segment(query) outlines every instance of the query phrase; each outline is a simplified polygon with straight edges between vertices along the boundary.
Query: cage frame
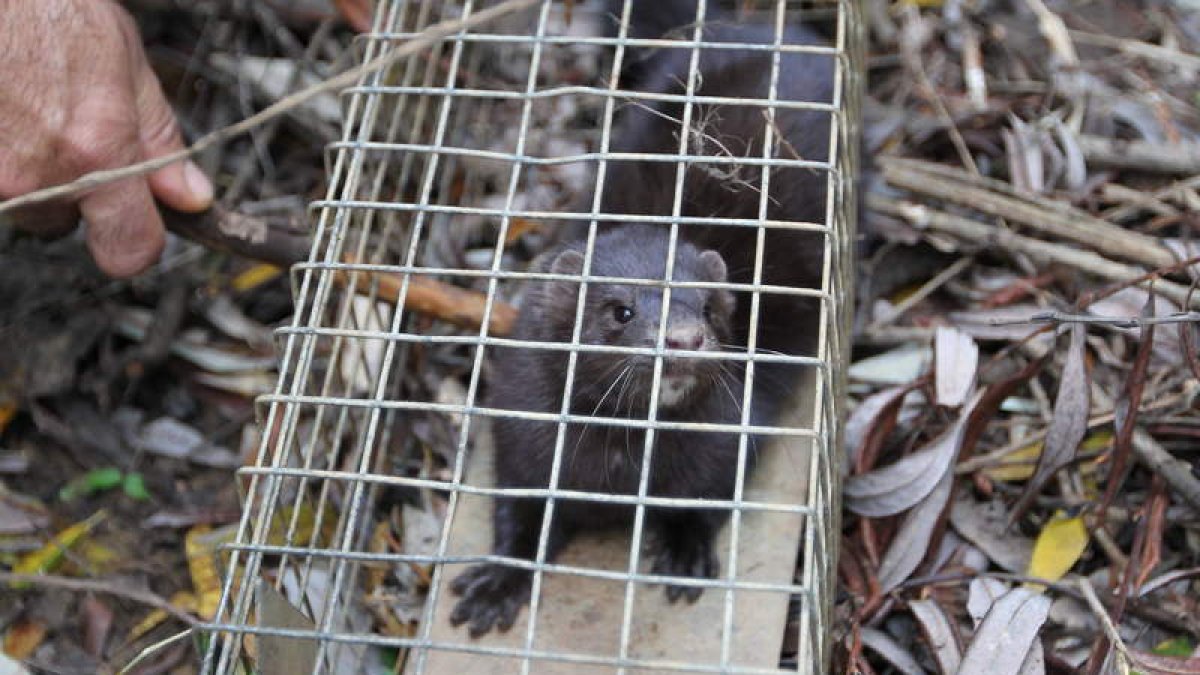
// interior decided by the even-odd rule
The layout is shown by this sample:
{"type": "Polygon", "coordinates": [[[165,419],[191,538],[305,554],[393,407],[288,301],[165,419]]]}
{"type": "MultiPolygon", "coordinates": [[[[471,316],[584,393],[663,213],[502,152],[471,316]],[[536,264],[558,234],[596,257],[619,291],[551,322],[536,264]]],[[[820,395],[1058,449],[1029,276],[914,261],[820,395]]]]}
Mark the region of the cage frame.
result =
{"type": "MultiPolygon", "coordinates": [[[[436,59],[425,59],[424,81],[411,85],[423,61],[409,58],[393,70],[368,73],[343,93],[347,120],[342,139],[332,143],[327,196],[311,203],[316,219],[310,258],[292,269],[297,309],[291,324],[276,331],[283,346],[278,386],[257,400],[265,409],[264,432],[254,465],[239,470],[247,506],[228,551],[230,572],[223,586],[217,617],[201,628],[212,636],[202,665],[203,672],[231,672],[241,655],[244,634],[317,639],[316,673],[336,645],[348,643],[415,649],[417,673],[433,648],[522,658],[522,673],[539,660],[690,672],[790,672],[731,665],[733,605],[736,591],[767,591],[807,596],[799,627],[799,650],[813,673],[829,663],[828,635],[837,534],[841,399],[850,334],[858,125],[863,73],[863,22],[859,0],[831,0],[837,9],[835,40],[831,47],[780,43],[788,0],[775,0],[776,44],[714,42],[702,40],[703,9],[693,32],[688,92],[679,96],[618,89],[622,53],[629,47],[680,47],[680,41],[628,38],[625,23],[617,37],[556,36],[545,33],[553,0],[539,0],[535,5],[537,30],[532,37],[462,30],[430,49],[449,56],[445,87],[427,85],[436,59]],[[743,401],[749,400],[755,363],[787,362],[817,369],[812,429],[750,425],[747,405],[738,425],[658,421],[654,405],[647,420],[572,415],[568,409],[570,386],[580,352],[613,350],[580,342],[584,292],[590,282],[660,285],[654,281],[590,275],[598,223],[624,220],[665,224],[670,230],[663,304],[676,288],[721,288],[751,294],[751,342],[746,354],[724,353],[715,358],[746,363],[743,401]],[[774,222],[766,218],[771,171],[764,170],[759,219],[742,220],[683,216],[681,201],[685,168],[696,162],[781,167],[770,142],[763,142],[763,158],[717,158],[689,153],[683,133],[678,155],[609,152],[617,98],[683,103],[685,129],[694,105],[757,102],[694,94],[700,49],[760,49],[772,52],[771,95],[762,105],[769,120],[781,109],[819,110],[830,114],[829,152],[826,161],[785,160],[785,166],[827,171],[825,223],[774,222]],[[791,512],[805,517],[798,582],[778,585],[737,580],[737,544],[719,579],[671,580],[724,593],[720,663],[710,665],[638,659],[629,653],[633,593],[637,584],[658,583],[666,579],[638,571],[646,507],[728,507],[734,543],[744,511],[791,512]],[[559,414],[527,413],[527,417],[559,424],[550,487],[523,489],[472,486],[463,482],[473,417],[514,413],[477,404],[485,354],[490,347],[519,345],[568,352],[567,391],[559,414]],[[490,561],[525,566],[535,574],[523,649],[436,643],[431,637],[439,576],[447,563],[490,561]],[[619,654],[611,659],[534,649],[541,581],[546,572],[598,577],[626,582],[619,654]],[[734,496],[729,501],[657,497],[646,494],[655,433],[675,429],[739,433],[739,465],[734,496]],[[418,638],[394,638],[341,631],[335,625],[339,605],[348,606],[362,563],[435,563],[418,638]],[[554,503],[561,498],[632,504],[636,512],[628,569],[623,573],[574,567],[544,560],[554,503]],[[645,429],[642,476],[637,495],[603,495],[558,488],[566,425],[585,421],[645,429]],[[446,549],[460,494],[541,497],[548,501],[534,561],[491,556],[453,556],[446,549]],[[488,335],[500,282],[568,280],[582,284],[571,343],[532,343],[488,335]],[[390,486],[449,490],[447,513],[435,555],[363,551],[365,515],[380,489],[390,486]],[[463,417],[451,481],[382,474],[377,467],[398,413],[413,409],[463,417]],[[754,283],[678,282],[671,279],[680,227],[696,223],[756,228],[758,240],[754,283]],[[332,559],[335,567],[316,630],[256,626],[249,619],[254,593],[248,579],[257,578],[267,556],[278,556],[280,570],[305,560],[296,580],[305,596],[315,560],[332,559]],[[488,283],[479,335],[428,335],[405,327],[411,312],[402,309],[413,274],[475,277],[488,283]],[[815,461],[811,461],[807,505],[744,500],[746,453],[750,434],[806,437],[813,442],[815,461]],[[502,269],[505,238],[517,218],[585,221],[589,224],[582,276],[502,269]],[[599,95],[605,100],[599,152],[540,158],[525,152],[534,101],[572,95],[599,95]],[[475,348],[463,405],[389,399],[394,363],[404,363],[412,344],[458,344],[475,348]],[[818,297],[822,319],[816,357],[800,357],[754,353],[755,309],[763,292],[818,297]],[[607,162],[628,160],[676,162],[675,202],[671,216],[621,216],[600,210],[607,162]],[[422,230],[438,219],[460,216],[498,216],[497,247],[487,270],[430,266],[417,262],[422,230]],[[770,227],[823,232],[825,263],[820,290],[762,285],[763,236],[770,227]],[[509,154],[447,145],[453,102],[459,99],[518,100],[522,107],[516,149],[509,154]],[[591,213],[517,208],[515,204],[524,168],[578,163],[597,162],[591,213]],[[461,157],[511,163],[503,209],[432,203],[441,164],[461,157]],[[327,368],[319,395],[304,393],[312,378],[318,378],[316,351],[321,339],[333,340],[329,362],[336,362],[355,340],[382,340],[386,346],[371,396],[331,395],[337,368],[327,368]],[[533,45],[524,93],[455,86],[463,59],[480,58],[469,44],[533,45]],[[538,86],[538,63],[545,48],[581,44],[615,49],[608,86],[538,86]],[[774,100],[781,56],[787,52],[828,54],[835,59],[833,101],[828,104],[774,100]],[[299,529],[299,505],[308,486],[320,483],[313,538],[320,532],[331,497],[330,485],[341,481],[350,486],[336,528],[337,548],[292,543],[299,529]],[[328,417],[335,440],[328,459],[341,454],[342,431],[358,409],[367,413],[354,471],[317,466],[320,424],[328,417]],[[426,158],[417,200],[379,199],[391,162],[369,163],[371,154],[402,155],[400,174],[410,176],[419,157],[426,158]],[[412,215],[409,242],[400,265],[367,261],[370,233],[387,240],[403,215],[412,215]],[[411,102],[413,115],[424,121],[431,101],[438,101],[433,143],[394,143],[397,122],[411,102]],[[340,276],[356,292],[364,280],[375,329],[352,328],[354,291],[333,302],[340,276]],[[298,482],[283,546],[267,542],[286,480],[298,482]],[[387,317],[379,311],[377,273],[401,274],[400,301],[387,317]],[[396,99],[386,143],[376,139],[386,97],[396,99]],[[299,415],[308,406],[318,411],[307,441],[300,440],[299,415]],[[345,258],[346,232],[359,228],[351,261],[345,258]],[[293,451],[303,456],[303,466],[285,466],[293,451]],[[336,304],[334,326],[322,316],[336,304]],[[387,83],[398,69],[405,84],[387,83]],[[372,199],[357,198],[367,183],[372,199]]],[[[371,33],[363,38],[365,61],[421,33],[396,29],[414,3],[386,0],[379,3],[371,33]]],[[[657,398],[665,358],[698,358],[665,346],[666,312],[662,313],[655,347],[615,350],[655,357],[650,397],[657,398]]],[[[421,2],[412,23],[427,26],[432,3],[421,2]]],[[[464,16],[481,3],[463,0],[464,16]]]]}

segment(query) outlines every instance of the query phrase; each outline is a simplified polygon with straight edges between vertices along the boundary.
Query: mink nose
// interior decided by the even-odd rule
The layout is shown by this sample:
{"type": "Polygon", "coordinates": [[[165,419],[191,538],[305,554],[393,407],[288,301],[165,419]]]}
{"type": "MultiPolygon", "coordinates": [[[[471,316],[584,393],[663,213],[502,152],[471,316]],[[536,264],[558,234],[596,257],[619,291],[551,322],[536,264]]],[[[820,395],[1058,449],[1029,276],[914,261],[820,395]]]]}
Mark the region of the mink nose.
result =
{"type": "Polygon", "coordinates": [[[685,326],[683,327],[675,327],[668,330],[665,341],[667,348],[679,350],[698,350],[703,344],[703,334],[699,327],[693,326],[685,326]]]}

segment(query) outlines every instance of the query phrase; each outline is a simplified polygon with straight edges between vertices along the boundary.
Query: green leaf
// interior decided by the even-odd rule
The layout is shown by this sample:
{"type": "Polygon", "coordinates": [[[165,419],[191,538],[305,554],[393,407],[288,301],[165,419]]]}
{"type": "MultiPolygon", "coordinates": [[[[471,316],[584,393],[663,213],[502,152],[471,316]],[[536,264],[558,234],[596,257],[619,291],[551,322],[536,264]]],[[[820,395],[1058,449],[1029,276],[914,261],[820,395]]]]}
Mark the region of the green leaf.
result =
{"type": "Polygon", "coordinates": [[[125,475],[122,487],[126,495],[132,499],[139,501],[149,500],[150,496],[146,488],[142,474],[134,472],[125,475]]]}
{"type": "Polygon", "coordinates": [[[1156,645],[1151,651],[1154,654],[1161,656],[1184,658],[1190,657],[1195,647],[1187,635],[1181,635],[1176,637],[1165,640],[1156,645]]]}
{"type": "Polygon", "coordinates": [[[89,496],[95,493],[111,489],[121,484],[123,475],[121,471],[116,468],[111,467],[94,470],[74,479],[61,488],[58,495],[61,501],[68,502],[81,497],[89,496]]]}

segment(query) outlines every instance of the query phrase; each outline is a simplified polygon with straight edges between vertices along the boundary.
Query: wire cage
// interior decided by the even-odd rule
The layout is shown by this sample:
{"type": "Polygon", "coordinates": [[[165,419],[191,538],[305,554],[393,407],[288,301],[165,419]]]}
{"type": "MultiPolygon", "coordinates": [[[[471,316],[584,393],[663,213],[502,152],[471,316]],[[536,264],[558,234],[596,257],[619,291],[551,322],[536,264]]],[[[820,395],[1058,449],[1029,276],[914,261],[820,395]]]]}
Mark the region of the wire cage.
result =
{"type": "MultiPolygon", "coordinates": [[[[839,424],[849,334],[862,21],[855,1],[662,2],[694,13],[676,26],[655,25],[650,3],[528,1],[522,9],[449,34],[389,68],[368,73],[344,93],[345,133],[330,149],[329,191],[315,204],[315,237],[309,260],[293,269],[296,318],[278,332],[282,355],[278,388],[260,399],[262,441],[255,463],[239,472],[245,507],[235,539],[219,555],[225,581],[216,618],[205,627],[203,672],[822,672],[828,667],[831,593],[838,532],[839,424]],[[457,598],[450,580],[480,562],[531,571],[529,601],[510,630],[474,637],[449,621],[457,598]],[[695,576],[654,566],[655,523],[699,508],[715,514],[717,567],[695,576]],[[614,288],[649,297],[644,340],[631,345],[593,336],[590,294],[614,288]],[[719,447],[728,491],[675,492],[656,487],[656,458],[719,447]],[[673,340],[672,316],[691,297],[733,297],[730,344],[673,340]],[[491,513],[502,498],[539,504],[536,546],[524,557],[494,552],[491,513]],[[579,487],[577,453],[587,431],[614,441],[631,483],[615,489],[579,487]],[[720,364],[705,394],[724,415],[672,414],[673,363],[720,364]],[[559,553],[551,535],[554,518],[581,511],[618,509],[621,526],[582,532],[559,553]],[[551,292],[570,299],[565,335],[538,340],[520,326],[550,319],[520,308],[551,292]],[[642,228],[631,244],[656,274],[611,273],[620,228],[642,228]],[[525,350],[555,364],[560,389],[497,362],[525,350]],[[515,485],[496,481],[503,462],[545,462],[547,484],[515,485]],[[492,429],[514,419],[551,452],[533,457],[492,429]],[[724,256],[724,274],[698,278],[688,266],[703,243],[724,256]],[[643,373],[633,386],[594,365],[635,361],[643,373]],[[616,409],[576,405],[579,390],[601,385],[616,409]],[[666,601],[662,584],[704,592],[696,603],[666,601]],[[554,404],[544,409],[514,403],[541,387],[554,404]],[[543,262],[572,246],[576,268],[543,262]],[[822,25],[825,33],[793,30],[805,21],[822,25]]],[[[501,3],[382,0],[362,48],[368,61],[410,42],[431,26],[452,27],[501,3]]]]}

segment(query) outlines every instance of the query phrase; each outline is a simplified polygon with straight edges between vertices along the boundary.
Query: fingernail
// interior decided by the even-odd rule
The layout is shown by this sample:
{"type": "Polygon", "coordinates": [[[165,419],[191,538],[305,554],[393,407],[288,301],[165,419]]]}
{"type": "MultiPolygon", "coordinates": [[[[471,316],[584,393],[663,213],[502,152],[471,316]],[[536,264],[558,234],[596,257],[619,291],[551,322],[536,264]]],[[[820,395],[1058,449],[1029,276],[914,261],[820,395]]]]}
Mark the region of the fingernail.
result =
{"type": "Polygon", "coordinates": [[[214,194],[214,189],[212,183],[200,168],[193,162],[189,160],[184,164],[184,175],[187,186],[193,198],[197,201],[199,206],[206,207],[212,202],[214,194]]]}

